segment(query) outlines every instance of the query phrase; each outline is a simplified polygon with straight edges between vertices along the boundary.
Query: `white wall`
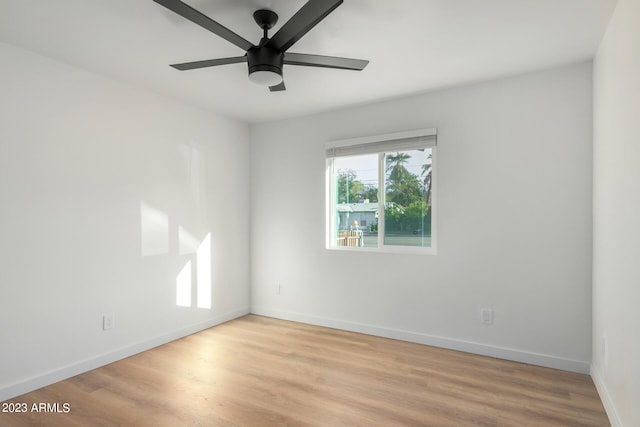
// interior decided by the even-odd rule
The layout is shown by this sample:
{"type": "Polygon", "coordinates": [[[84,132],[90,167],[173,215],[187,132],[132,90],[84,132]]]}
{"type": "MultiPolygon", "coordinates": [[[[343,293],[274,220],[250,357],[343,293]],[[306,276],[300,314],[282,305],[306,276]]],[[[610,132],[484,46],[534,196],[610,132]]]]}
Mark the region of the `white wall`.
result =
{"type": "Polygon", "coordinates": [[[592,128],[592,87],[591,62],[567,67],[292,120],[251,126],[252,312],[267,315],[383,335],[588,373],[591,356],[592,128]],[[429,127],[438,127],[437,187],[438,197],[438,255],[432,256],[336,252],[325,249],[324,143],[328,140],[380,134],[429,127]],[[495,322],[492,326],[480,325],[479,308],[485,306],[495,309],[495,322]]]}
{"type": "MultiPolygon", "coordinates": [[[[0,401],[39,386],[125,356],[249,311],[249,212],[248,126],[4,44],[0,44],[0,359],[0,401]],[[196,308],[196,274],[209,271],[202,251],[197,268],[195,251],[210,232],[212,308],[196,308]],[[190,260],[192,264],[193,307],[176,306],[176,277],[190,260]],[[102,332],[102,313],[114,315],[115,329],[102,332]]],[[[201,276],[200,285],[208,282],[201,276]]]]}
{"type": "Polygon", "coordinates": [[[620,0],[595,58],[594,73],[594,193],[593,292],[593,362],[592,373],[604,402],[613,425],[640,426],[640,173],[640,0],[620,0]]]}

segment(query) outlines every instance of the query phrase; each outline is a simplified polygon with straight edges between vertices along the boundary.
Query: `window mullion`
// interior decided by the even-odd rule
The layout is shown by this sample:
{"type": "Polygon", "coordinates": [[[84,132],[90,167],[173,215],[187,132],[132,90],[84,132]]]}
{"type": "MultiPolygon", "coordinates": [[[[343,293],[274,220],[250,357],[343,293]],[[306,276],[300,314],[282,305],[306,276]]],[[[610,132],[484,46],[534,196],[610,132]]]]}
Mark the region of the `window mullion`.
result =
{"type": "Polygon", "coordinates": [[[327,173],[326,177],[328,190],[326,195],[329,207],[329,210],[327,214],[327,227],[329,232],[328,247],[336,246],[336,238],[337,234],[336,227],[336,194],[337,190],[336,187],[335,168],[334,166],[335,162],[333,158],[328,160],[327,173]]]}
{"type": "Polygon", "coordinates": [[[378,164],[378,212],[378,248],[382,248],[384,245],[385,221],[385,199],[386,195],[385,182],[385,153],[379,153],[378,164]]]}

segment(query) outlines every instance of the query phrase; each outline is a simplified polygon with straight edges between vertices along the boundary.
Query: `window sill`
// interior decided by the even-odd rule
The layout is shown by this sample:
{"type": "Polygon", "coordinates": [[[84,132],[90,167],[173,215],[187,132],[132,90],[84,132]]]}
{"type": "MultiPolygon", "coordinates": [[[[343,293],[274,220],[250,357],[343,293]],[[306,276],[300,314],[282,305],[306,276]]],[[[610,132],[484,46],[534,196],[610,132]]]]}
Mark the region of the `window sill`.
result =
{"type": "Polygon", "coordinates": [[[416,255],[437,255],[437,251],[435,247],[422,247],[400,246],[391,246],[387,246],[372,248],[374,247],[350,247],[346,246],[326,247],[326,250],[330,251],[343,252],[372,253],[391,254],[416,255]]]}

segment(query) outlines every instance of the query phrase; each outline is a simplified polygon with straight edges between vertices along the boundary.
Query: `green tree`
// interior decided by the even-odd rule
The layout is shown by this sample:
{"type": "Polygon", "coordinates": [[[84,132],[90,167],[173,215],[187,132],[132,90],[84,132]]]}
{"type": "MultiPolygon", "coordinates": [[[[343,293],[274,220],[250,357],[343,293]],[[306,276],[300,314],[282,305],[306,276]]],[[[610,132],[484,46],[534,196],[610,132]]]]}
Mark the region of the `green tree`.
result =
{"type": "Polygon", "coordinates": [[[431,193],[431,164],[423,164],[421,176],[411,173],[405,166],[411,157],[408,153],[399,152],[394,155],[387,155],[386,160],[386,202],[390,202],[385,209],[385,226],[388,231],[405,233],[417,230],[424,230],[430,233],[430,216],[429,209],[431,193]]]}
{"type": "Polygon", "coordinates": [[[370,185],[365,186],[364,197],[365,200],[369,200],[370,203],[377,203],[378,201],[378,188],[374,186],[370,185]]]}
{"type": "Polygon", "coordinates": [[[387,232],[392,231],[402,231],[403,225],[404,209],[398,205],[394,203],[385,203],[385,228],[387,232]]]}
{"type": "Polygon", "coordinates": [[[407,206],[413,202],[422,200],[422,185],[418,177],[410,172],[405,165],[411,157],[408,153],[396,153],[396,155],[387,155],[386,160],[386,201],[395,203],[403,207],[407,206]]]}
{"type": "Polygon", "coordinates": [[[342,169],[338,171],[337,193],[338,199],[338,203],[355,203],[364,199],[367,190],[365,186],[361,181],[357,179],[357,173],[352,169],[342,169]]]}
{"type": "MultiPolygon", "coordinates": [[[[425,199],[430,209],[431,201],[432,179],[432,163],[426,163],[422,165],[421,176],[425,195],[425,199]]],[[[428,159],[432,159],[432,154],[429,154],[428,159]]]]}
{"type": "Polygon", "coordinates": [[[430,227],[426,222],[429,207],[426,201],[422,200],[416,200],[407,206],[403,220],[403,229],[408,231],[421,230],[428,228],[428,232],[430,233],[430,227]]]}

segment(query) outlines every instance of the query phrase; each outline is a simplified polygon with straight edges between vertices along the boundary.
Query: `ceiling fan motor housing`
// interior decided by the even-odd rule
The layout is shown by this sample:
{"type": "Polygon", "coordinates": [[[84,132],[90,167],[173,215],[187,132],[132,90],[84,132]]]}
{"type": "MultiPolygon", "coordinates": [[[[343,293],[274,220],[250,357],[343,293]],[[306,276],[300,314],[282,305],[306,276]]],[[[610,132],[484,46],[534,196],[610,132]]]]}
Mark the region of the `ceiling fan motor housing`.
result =
{"type": "Polygon", "coordinates": [[[283,62],[284,58],[284,54],[278,50],[264,46],[256,46],[251,48],[247,52],[247,57],[249,72],[249,74],[258,71],[270,71],[282,75],[283,62]]]}

